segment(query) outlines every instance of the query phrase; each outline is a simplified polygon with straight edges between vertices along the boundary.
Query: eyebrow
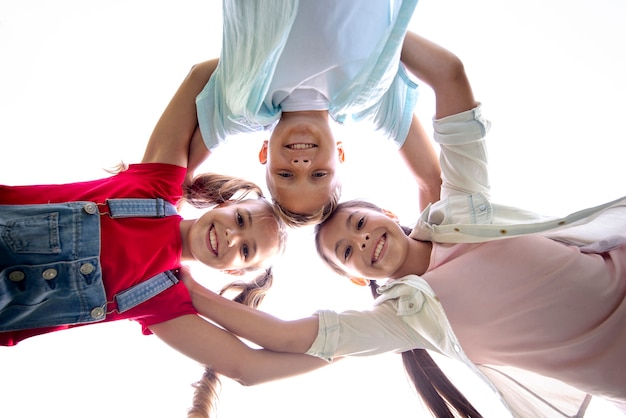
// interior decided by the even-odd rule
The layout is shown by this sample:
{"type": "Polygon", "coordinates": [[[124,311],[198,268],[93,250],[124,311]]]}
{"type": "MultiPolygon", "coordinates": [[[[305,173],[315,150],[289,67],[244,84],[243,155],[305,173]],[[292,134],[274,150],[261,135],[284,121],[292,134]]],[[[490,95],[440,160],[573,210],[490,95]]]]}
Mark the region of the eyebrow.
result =
{"type": "MultiPolygon", "coordinates": [[[[248,225],[251,229],[252,228],[253,224],[253,218],[252,214],[249,210],[244,208],[243,210],[245,213],[247,217],[248,221],[248,225]]],[[[257,243],[255,239],[251,244],[252,249],[254,253],[249,256],[252,257],[256,254],[257,250],[257,243]]]]}
{"type": "MultiPolygon", "coordinates": [[[[339,254],[338,253],[339,248],[342,244],[344,241],[344,239],[340,239],[336,244],[334,250],[336,257],[341,260],[341,258],[339,254]]],[[[349,231],[352,221],[352,220],[355,214],[351,213],[346,220],[346,226],[349,231]]]]}

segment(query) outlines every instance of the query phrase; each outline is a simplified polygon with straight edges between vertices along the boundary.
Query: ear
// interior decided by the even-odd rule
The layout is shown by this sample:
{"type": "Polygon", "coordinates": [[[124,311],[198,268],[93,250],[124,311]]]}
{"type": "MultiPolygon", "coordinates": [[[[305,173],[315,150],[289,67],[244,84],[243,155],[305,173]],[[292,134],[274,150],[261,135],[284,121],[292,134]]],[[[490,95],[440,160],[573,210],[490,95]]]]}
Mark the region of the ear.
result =
{"type": "Polygon", "coordinates": [[[338,141],[336,144],[338,153],[338,158],[341,163],[343,163],[345,160],[345,153],[344,151],[342,142],[338,141]]]}
{"type": "Polygon", "coordinates": [[[384,214],[391,219],[397,223],[399,223],[399,219],[397,215],[390,211],[385,209],[381,209],[383,214],[384,214]]]}
{"type": "Polygon", "coordinates": [[[355,277],[351,277],[349,278],[351,282],[359,286],[368,286],[370,282],[368,279],[355,277]]]}
{"type": "Polygon", "coordinates": [[[235,276],[241,276],[245,274],[243,270],[239,269],[223,269],[225,270],[220,270],[224,273],[235,276]]]}
{"type": "Polygon", "coordinates": [[[267,162],[268,148],[268,140],[264,140],[260,151],[259,152],[259,162],[262,164],[266,164],[267,162]]]}

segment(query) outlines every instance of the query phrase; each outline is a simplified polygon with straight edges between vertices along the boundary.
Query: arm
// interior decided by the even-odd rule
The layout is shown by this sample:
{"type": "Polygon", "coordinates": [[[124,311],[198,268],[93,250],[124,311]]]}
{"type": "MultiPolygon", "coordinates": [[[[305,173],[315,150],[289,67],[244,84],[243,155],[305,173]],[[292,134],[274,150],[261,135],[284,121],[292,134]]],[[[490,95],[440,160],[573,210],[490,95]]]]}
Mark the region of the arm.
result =
{"type": "Polygon", "coordinates": [[[218,58],[194,66],[182,83],[157,123],[150,138],[142,162],[156,162],[172,164],[187,167],[190,178],[196,168],[208,157],[210,153],[204,144],[198,126],[195,99],[210,78],[218,63],[218,58]]]}
{"type": "Polygon", "coordinates": [[[475,110],[478,106],[461,60],[449,51],[430,41],[416,34],[408,32],[405,37],[401,56],[401,60],[414,75],[432,87],[436,97],[435,122],[435,140],[439,143],[441,150],[440,158],[441,174],[443,181],[441,196],[444,199],[454,194],[463,194],[481,192],[488,193],[489,187],[484,136],[489,127],[488,122],[481,117],[479,110],[475,110]]]}
{"type": "Polygon", "coordinates": [[[406,165],[417,181],[419,189],[419,200],[420,210],[424,210],[429,203],[434,203],[440,199],[441,181],[441,171],[437,154],[433,147],[430,139],[419,120],[415,115],[413,117],[407,137],[404,143],[400,149],[400,154],[406,165]]]}
{"type": "Polygon", "coordinates": [[[251,348],[231,334],[217,327],[196,315],[186,315],[175,319],[151,326],[150,330],[158,337],[176,350],[223,375],[233,379],[244,385],[253,385],[309,372],[330,363],[315,357],[303,354],[278,353],[270,351],[251,348]]]}
{"type": "Polygon", "coordinates": [[[316,338],[318,330],[318,320],[316,316],[290,321],[285,321],[263,312],[238,303],[212,292],[193,280],[187,270],[181,269],[183,273],[181,276],[190,293],[194,306],[200,314],[212,320],[235,334],[270,350],[294,353],[305,353],[316,338]]]}
{"type": "Polygon", "coordinates": [[[439,119],[471,109],[477,106],[472,90],[461,60],[451,52],[432,42],[412,32],[407,32],[405,37],[401,54],[401,60],[409,71],[432,88],[436,97],[435,119],[439,119]]]}

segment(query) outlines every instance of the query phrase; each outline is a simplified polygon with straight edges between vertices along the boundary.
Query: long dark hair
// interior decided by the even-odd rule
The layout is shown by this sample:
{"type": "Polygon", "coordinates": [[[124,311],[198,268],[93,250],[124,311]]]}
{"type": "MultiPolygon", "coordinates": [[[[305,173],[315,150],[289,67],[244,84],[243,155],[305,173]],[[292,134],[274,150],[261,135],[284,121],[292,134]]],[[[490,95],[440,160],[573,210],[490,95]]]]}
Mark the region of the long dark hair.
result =
{"type": "MultiPolygon", "coordinates": [[[[209,418],[216,415],[218,395],[221,386],[219,376],[215,371],[207,367],[199,381],[193,383],[194,391],[192,406],[188,409],[187,418],[209,418]]],[[[272,269],[268,268],[254,280],[249,282],[240,281],[236,281],[222,288],[219,293],[222,295],[227,292],[233,291],[240,292],[232,299],[235,301],[257,309],[263,300],[267,292],[271,287],[273,283],[273,276],[272,269]]]]}
{"type": "MultiPolygon", "coordinates": [[[[425,349],[414,349],[402,353],[402,359],[405,370],[417,393],[433,416],[437,418],[452,418],[457,417],[482,418],[482,416],[448,378],[445,374],[425,349]]],[[[321,250],[321,244],[319,238],[320,232],[324,225],[331,220],[339,210],[353,208],[364,208],[383,212],[381,208],[369,202],[358,200],[351,200],[339,204],[334,212],[326,220],[315,227],[315,242],[318,253],[327,265],[340,275],[347,276],[346,272],[338,265],[326,257],[321,250]]],[[[373,298],[379,297],[378,286],[375,280],[370,280],[370,288],[373,298]]],[[[411,228],[401,227],[407,236],[411,233],[411,228]]]]}

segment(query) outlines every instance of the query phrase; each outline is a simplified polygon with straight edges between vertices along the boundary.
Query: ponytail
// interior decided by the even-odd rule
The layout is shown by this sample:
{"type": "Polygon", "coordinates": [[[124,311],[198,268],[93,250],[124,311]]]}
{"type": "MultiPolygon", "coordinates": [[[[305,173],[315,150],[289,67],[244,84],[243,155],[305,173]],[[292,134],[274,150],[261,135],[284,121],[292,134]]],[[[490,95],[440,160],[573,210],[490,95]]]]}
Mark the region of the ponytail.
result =
{"type": "Polygon", "coordinates": [[[216,373],[211,368],[206,368],[200,380],[192,385],[195,389],[193,398],[192,407],[188,409],[187,418],[208,418],[216,415],[216,403],[220,386],[220,380],[216,373]]]}
{"type": "MultiPolygon", "coordinates": [[[[220,387],[220,383],[219,376],[211,368],[207,367],[199,381],[193,384],[194,392],[192,407],[188,411],[187,418],[211,418],[216,416],[216,404],[220,387]]],[[[232,300],[254,308],[257,308],[264,298],[266,293],[271,287],[273,283],[273,276],[272,269],[270,267],[250,282],[236,281],[222,288],[219,293],[221,295],[229,291],[237,291],[239,292],[232,300]]]]}

